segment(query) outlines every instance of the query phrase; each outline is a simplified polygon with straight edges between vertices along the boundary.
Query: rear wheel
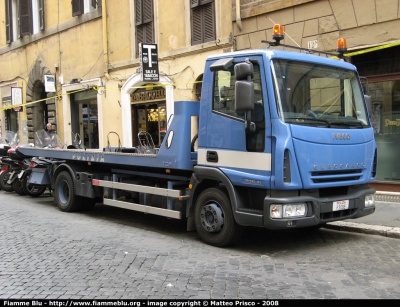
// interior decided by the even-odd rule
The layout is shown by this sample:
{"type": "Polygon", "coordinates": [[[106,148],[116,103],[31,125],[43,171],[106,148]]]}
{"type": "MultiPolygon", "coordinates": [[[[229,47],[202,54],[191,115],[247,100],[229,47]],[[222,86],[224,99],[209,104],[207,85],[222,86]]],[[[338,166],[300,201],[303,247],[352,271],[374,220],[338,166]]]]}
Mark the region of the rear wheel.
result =
{"type": "Polygon", "coordinates": [[[29,176],[25,176],[22,181],[22,188],[23,188],[25,193],[30,196],[33,197],[38,197],[42,195],[45,191],[46,190],[46,186],[37,185],[31,184],[28,183],[29,176]]]}
{"type": "Polygon", "coordinates": [[[221,247],[233,244],[240,238],[244,230],[243,226],[237,224],[234,218],[228,195],[220,189],[214,188],[209,188],[202,192],[196,202],[195,213],[195,225],[197,232],[202,240],[206,243],[215,246],[221,247]]]}
{"type": "Polygon", "coordinates": [[[0,185],[3,190],[7,192],[13,192],[14,190],[12,186],[6,182],[8,181],[11,174],[11,170],[6,170],[2,172],[0,176],[0,185]]]}
{"type": "Polygon", "coordinates": [[[65,171],[59,173],[56,179],[55,183],[55,187],[53,192],[55,201],[58,207],[61,211],[68,212],[72,212],[77,211],[82,203],[83,199],[82,197],[75,195],[75,189],[73,180],[69,172],[65,171]]]}
{"type": "Polygon", "coordinates": [[[26,195],[26,194],[23,188],[23,182],[21,180],[17,179],[15,179],[12,185],[15,192],[20,195],[26,195]]]}

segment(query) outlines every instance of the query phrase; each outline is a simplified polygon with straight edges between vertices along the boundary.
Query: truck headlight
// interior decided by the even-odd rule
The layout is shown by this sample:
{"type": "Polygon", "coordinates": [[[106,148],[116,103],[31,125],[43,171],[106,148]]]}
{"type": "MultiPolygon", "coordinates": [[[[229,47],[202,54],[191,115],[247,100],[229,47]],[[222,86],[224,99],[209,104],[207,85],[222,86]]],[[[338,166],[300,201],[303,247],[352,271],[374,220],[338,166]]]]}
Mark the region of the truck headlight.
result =
{"type": "Polygon", "coordinates": [[[270,207],[270,217],[273,218],[288,218],[301,217],[306,216],[307,212],[307,205],[304,203],[293,203],[291,204],[283,204],[285,205],[272,204],[270,207]]]}
{"type": "Polygon", "coordinates": [[[375,205],[375,194],[369,194],[365,196],[365,207],[371,207],[375,205]]]}
{"type": "Polygon", "coordinates": [[[270,208],[270,217],[273,218],[282,218],[282,205],[271,205],[270,208]]]}

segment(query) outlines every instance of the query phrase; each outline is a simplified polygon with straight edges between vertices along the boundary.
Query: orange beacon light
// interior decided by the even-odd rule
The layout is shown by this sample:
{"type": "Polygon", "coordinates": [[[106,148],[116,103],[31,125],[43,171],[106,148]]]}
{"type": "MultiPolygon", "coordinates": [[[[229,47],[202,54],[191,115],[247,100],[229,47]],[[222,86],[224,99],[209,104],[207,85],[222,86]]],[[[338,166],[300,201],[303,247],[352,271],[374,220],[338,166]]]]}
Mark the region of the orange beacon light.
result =
{"type": "Polygon", "coordinates": [[[345,38],[339,38],[337,42],[337,47],[336,51],[340,53],[341,56],[343,56],[343,55],[347,50],[347,43],[345,38]]]}
{"type": "Polygon", "coordinates": [[[272,37],[276,42],[278,45],[280,41],[284,39],[284,26],[281,24],[275,24],[273,28],[272,37]]]}

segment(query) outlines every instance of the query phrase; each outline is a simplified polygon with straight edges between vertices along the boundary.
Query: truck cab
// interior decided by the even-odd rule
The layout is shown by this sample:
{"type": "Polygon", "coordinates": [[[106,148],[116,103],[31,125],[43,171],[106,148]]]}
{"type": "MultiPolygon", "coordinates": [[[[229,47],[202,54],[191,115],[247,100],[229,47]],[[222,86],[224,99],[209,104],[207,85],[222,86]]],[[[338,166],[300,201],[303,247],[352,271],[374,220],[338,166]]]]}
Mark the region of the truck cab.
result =
{"type": "Polygon", "coordinates": [[[340,60],[297,52],[265,49],[229,53],[208,58],[206,63],[200,107],[198,163],[195,168],[196,178],[192,183],[196,186],[206,185],[209,180],[218,178],[226,190],[232,203],[233,215],[238,225],[254,225],[274,229],[281,229],[293,227],[318,227],[328,222],[348,218],[357,218],[374,212],[374,190],[367,186],[376,176],[377,149],[361,84],[355,66],[340,60]]]}

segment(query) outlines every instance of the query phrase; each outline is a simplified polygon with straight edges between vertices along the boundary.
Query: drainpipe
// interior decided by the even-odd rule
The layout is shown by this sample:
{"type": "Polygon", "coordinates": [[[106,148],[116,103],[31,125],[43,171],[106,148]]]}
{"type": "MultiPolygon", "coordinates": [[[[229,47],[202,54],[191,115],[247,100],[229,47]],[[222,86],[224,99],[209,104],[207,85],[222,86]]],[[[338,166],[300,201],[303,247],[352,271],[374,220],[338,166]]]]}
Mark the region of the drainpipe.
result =
{"type": "Polygon", "coordinates": [[[240,0],[236,0],[236,23],[240,31],[242,31],[242,26],[241,15],[240,4],[240,0]]]}
{"type": "Polygon", "coordinates": [[[111,77],[108,72],[108,45],[107,26],[107,17],[106,0],[102,0],[102,16],[103,36],[103,48],[104,54],[103,58],[104,64],[104,75],[108,81],[111,77]]]}

